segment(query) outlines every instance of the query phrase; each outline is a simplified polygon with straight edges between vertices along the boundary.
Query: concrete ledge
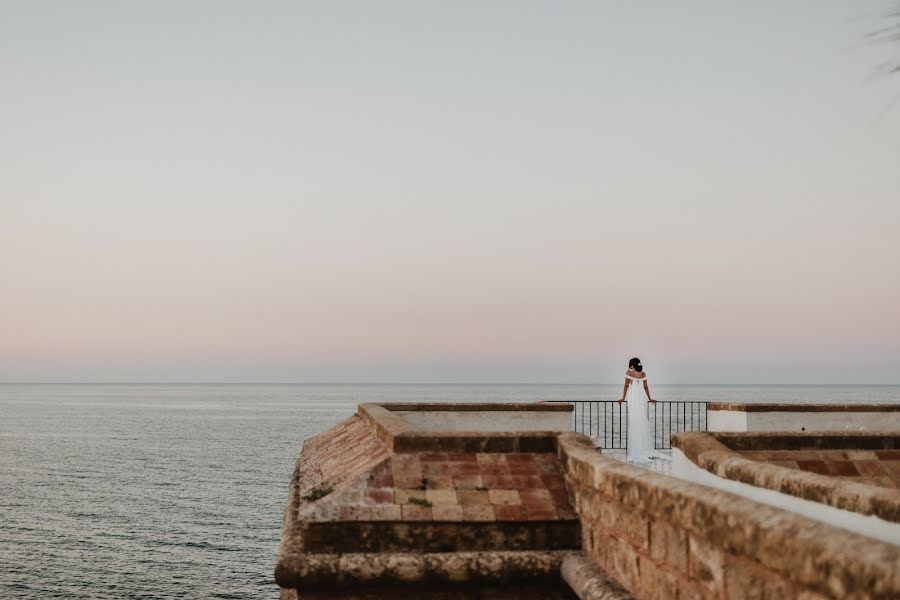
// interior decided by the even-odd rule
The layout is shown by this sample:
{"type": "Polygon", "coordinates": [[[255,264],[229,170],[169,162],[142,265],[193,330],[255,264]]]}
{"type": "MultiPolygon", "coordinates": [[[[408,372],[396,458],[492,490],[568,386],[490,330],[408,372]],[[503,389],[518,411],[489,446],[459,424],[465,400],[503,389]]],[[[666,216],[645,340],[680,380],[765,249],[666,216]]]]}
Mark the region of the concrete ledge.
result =
{"type": "Polygon", "coordinates": [[[283,588],[326,586],[346,586],[387,583],[467,583],[515,581],[525,579],[558,579],[563,560],[571,551],[493,551],[487,552],[407,553],[358,553],[309,555],[298,572],[276,571],[276,582],[283,588]]]}
{"type": "Polygon", "coordinates": [[[774,403],[744,403],[708,402],[707,410],[715,410],[749,412],[900,412],[900,404],[796,404],[774,403]]]}
{"type": "Polygon", "coordinates": [[[861,444],[865,438],[879,449],[886,445],[893,447],[895,436],[881,436],[869,434],[829,434],[819,433],[799,435],[792,433],[783,435],[687,432],[672,435],[672,447],[680,450],[692,462],[701,468],[722,478],[776,491],[792,496],[900,524],[900,495],[897,491],[760,462],[742,457],[735,450],[827,448],[856,449],[869,448],[861,444]],[[784,444],[777,444],[783,438],[784,444]]]}
{"type": "Polygon", "coordinates": [[[563,560],[561,571],[564,580],[581,600],[634,600],[634,597],[623,589],[595,564],[582,554],[572,553],[563,560]]]}

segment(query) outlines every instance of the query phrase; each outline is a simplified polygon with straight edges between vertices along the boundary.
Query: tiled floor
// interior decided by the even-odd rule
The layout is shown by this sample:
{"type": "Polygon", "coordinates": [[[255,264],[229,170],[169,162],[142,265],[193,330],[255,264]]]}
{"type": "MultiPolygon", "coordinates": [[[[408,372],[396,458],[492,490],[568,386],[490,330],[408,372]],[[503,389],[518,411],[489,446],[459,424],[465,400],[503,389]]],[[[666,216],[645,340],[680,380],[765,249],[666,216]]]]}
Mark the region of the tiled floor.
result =
{"type": "MultiPolygon", "coordinates": [[[[658,457],[648,463],[630,462],[630,464],[656,472],[667,475],[671,475],[671,450],[657,450],[658,457]]],[[[602,454],[622,461],[626,461],[626,450],[602,450],[602,454]]]]}
{"type": "Polygon", "coordinates": [[[900,450],[770,450],[768,451],[747,451],[739,453],[745,458],[789,468],[825,475],[892,489],[900,488],[900,450]]]}

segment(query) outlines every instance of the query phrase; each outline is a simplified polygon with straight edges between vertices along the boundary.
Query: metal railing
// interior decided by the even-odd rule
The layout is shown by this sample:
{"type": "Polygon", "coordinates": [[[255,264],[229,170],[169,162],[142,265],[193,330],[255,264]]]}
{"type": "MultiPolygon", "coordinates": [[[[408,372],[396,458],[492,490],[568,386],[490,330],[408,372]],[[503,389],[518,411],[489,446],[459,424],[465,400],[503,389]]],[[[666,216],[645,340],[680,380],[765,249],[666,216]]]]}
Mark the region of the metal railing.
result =
{"type": "MultiPolygon", "coordinates": [[[[614,400],[600,400],[598,401],[555,401],[574,405],[573,418],[573,429],[592,438],[600,449],[627,449],[628,414],[627,403],[620,403],[614,400]]],[[[669,449],[671,434],[682,431],[707,431],[707,402],[693,401],[658,401],[654,403],[648,403],[648,418],[656,449],[669,449]]]]}

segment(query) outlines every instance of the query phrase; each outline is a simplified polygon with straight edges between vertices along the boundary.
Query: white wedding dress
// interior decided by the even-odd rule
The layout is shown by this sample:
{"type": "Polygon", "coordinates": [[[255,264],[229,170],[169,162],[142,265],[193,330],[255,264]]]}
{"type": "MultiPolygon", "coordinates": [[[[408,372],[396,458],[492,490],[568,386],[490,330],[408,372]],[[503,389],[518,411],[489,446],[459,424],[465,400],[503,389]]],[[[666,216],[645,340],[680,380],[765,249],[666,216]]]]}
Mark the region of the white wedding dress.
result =
{"type": "Polygon", "coordinates": [[[641,462],[648,462],[655,457],[653,440],[651,435],[648,414],[648,399],[643,386],[647,377],[641,378],[632,377],[626,374],[626,378],[632,381],[628,388],[627,403],[628,426],[627,437],[627,448],[626,457],[628,461],[641,462]]]}

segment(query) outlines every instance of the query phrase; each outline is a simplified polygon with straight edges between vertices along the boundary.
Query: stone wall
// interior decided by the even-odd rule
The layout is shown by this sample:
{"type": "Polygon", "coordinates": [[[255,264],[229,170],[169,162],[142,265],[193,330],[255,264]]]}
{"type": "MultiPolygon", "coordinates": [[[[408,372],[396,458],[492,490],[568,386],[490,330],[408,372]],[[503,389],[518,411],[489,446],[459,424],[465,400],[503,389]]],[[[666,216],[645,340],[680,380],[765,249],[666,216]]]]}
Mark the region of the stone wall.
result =
{"type": "Polygon", "coordinates": [[[827,600],[900,598],[900,553],[896,547],[727,493],[655,473],[598,454],[587,437],[570,433],[559,435],[559,449],[576,509],[581,516],[583,552],[638,599],[665,600],[690,598],[743,599],[757,598],[827,600]]]}

